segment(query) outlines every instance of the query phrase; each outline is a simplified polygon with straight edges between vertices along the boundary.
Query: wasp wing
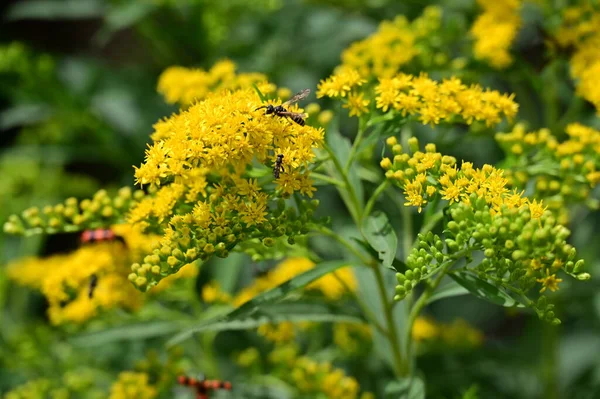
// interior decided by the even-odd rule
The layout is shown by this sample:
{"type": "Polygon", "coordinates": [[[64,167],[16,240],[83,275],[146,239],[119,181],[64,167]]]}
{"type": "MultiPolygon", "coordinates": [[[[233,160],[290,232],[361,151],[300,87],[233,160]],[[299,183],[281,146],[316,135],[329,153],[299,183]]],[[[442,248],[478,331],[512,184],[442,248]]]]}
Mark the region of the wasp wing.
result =
{"type": "Polygon", "coordinates": [[[282,106],[287,106],[299,101],[299,100],[303,99],[309,95],[310,93],[310,89],[304,89],[293,96],[287,101],[282,104],[282,106]]]}

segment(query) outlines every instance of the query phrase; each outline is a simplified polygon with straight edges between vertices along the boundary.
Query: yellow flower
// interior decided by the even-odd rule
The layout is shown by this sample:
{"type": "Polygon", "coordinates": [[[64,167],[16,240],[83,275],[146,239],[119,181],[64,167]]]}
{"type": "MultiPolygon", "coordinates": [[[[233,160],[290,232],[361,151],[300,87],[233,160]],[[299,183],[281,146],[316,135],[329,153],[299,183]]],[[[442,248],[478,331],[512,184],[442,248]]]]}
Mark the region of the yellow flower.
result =
{"type": "Polygon", "coordinates": [[[283,322],[275,324],[265,324],[261,325],[258,329],[258,334],[264,337],[267,341],[272,342],[276,344],[281,344],[293,341],[296,337],[296,329],[294,323],[286,321],[287,322],[283,322]]]}
{"type": "MultiPolygon", "coordinates": [[[[206,71],[199,69],[190,69],[176,66],[166,69],[159,78],[158,86],[158,90],[165,98],[168,103],[178,103],[184,106],[188,106],[195,102],[203,99],[211,92],[222,90],[234,90],[242,88],[248,88],[257,83],[266,81],[266,76],[258,73],[244,73],[236,74],[235,69],[235,64],[229,60],[221,60],[214,65],[210,70],[206,71]]],[[[157,132],[153,138],[156,141],[160,135],[157,128],[157,132]]]]}
{"type": "MultiPolygon", "coordinates": [[[[315,267],[315,264],[307,258],[289,258],[279,264],[273,270],[269,271],[266,275],[256,278],[253,284],[243,289],[234,298],[232,303],[236,306],[240,306],[259,294],[285,282],[298,275],[315,267]]],[[[320,292],[327,298],[334,301],[340,299],[348,290],[355,291],[357,288],[357,282],[350,268],[346,267],[324,276],[310,284],[305,288],[308,290],[315,290],[320,292]]]]}
{"type": "Polygon", "coordinates": [[[46,258],[31,258],[15,262],[9,266],[8,276],[21,284],[41,290],[49,302],[48,314],[53,325],[68,322],[82,323],[97,315],[99,310],[120,307],[135,309],[141,305],[141,296],[131,285],[127,278],[129,271],[130,260],[128,252],[122,244],[117,242],[107,242],[86,245],[67,255],[56,255],[46,258]],[[98,282],[91,299],[89,296],[91,275],[96,275],[98,282]]]}
{"type": "Polygon", "coordinates": [[[349,109],[349,116],[360,116],[368,111],[368,106],[370,102],[368,99],[363,98],[364,93],[349,93],[347,102],[342,106],[349,109]]]}
{"type": "MultiPolygon", "coordinates": [[[[182,266],[199,258],[205,260],[214,254],[224,258],[237,243],[257,234],[265,235],[270,238],[281,236],[285,231],[275,233],[268,221],[275,223],[280,212],[270,207],[270,201],[288,197],[295,193],[311,197],[315,189],[310,178],[310,164],[315,158],[314,150],[322,145],[324,131],[307,125],[302,126],[288,119],[273,115],[266,115],[258,95],[253,88],[207,94],[203,100],[161,122],[160,140],[148,147],[144,163],[134,171],[137,183],[149,185],[148,194],[132,208],[128,216],[128,222],[164,233],[160,251],[155,249],[150,267],[158,266],[161,273],[139,274],[140,269],[132,270],[131,280],[143,291],[154,285],[167,274],[175,273],[182,266]],[[266,170],[272,170],[277,159],[281,159],[283,168],[277,180],[255,179],[257,169],[262,176],[266,170]],[[182,257],[180,248],[197,248],[182,257]],[[171,266],[165,271],[164,264],[171,266]]],[[[227,68],[220,68],[219,77],[228,76],[227,68]]],[[[302,112],[296,104],[288,109],[294,112],[302,112]]],[[[346,84],[361,83],[350,77],[346,84]]],[[[268,103],[282,104],[279,100],[268,103]]]]}
{"type": "Polygon", "coordinates": [[[156,397],[158,393],[156,388],[149,384],[149,378],[148,374],[129,371],[125,371],[120,373],[117,381],[111,386],[109,399],[130,399],[134,398],[139,399],[152,399],[156,397]]]}
{"type": "Polygon", "coordinates": [[[220,286],[219,286],[218,282],[214,281],[204,285],[201,292],[202,300],[206,303],[229,303],[231,300],[231,295],[221,290],[220,286]]]}
{"type": "Polygon", "coordinates": [[[404,16],[398,16],[392,21],[383,21],[375,33],[363,40],[351,44],[342,54],[342,65],[356,69],[362,76],[372,78],[388,78],[399,72],[400,68],[414,60],[423,50],[427,51],[428,45],[427,41],[431,34],[439,29],[441,21],[441,9],[437,7],[427,7],[424,11],[422,16],[409,23],[404,16]]]}
{"type": "Polygon", "coordinates": [[[440,333],[439,328],[435,322],[430,319],[423,317],[418,317],[414,322],[412,329],[412,339],[418,342],[434,339],[438,337],[440,333]]]}
{"type": "Polygon", "coordinates": [[[542,287],[539,292],[544,292],[547,288],[554,292],[555,291],[559,289],[559,288],[558,284],[563,281],[562,279],[558,278],[557,278],[555,274],[550,275],[550,269],[546,269],[546,276],[538,279],[535,281],[542,283],[542,287]]]}
{"type": "Polygon", "coordinates": [[[366,79],[362,78],[358,71],[354,69],[345,67],[339,67],[332,76],[320,82],[318,86],[317,97],[320,98],[325,96],[330,97],[344,97],[350,93],[353,88],[359,87],[366,83],[366,79]]]}
{"type": "Polygon", "coordinates": [[[493,67],[498,69],[502,69],[508,66],[512,63],[512,58],[509,52],[510,47],[516,36],[521,23],[519,12],[521,0],[500,0],[496,1],[484,0],[478,0],[479,5],[484,9],[483,14],[479,15],[471,28],[471,33],[475,39],[474,50],[475,58],[486,61],[493,67]]]}

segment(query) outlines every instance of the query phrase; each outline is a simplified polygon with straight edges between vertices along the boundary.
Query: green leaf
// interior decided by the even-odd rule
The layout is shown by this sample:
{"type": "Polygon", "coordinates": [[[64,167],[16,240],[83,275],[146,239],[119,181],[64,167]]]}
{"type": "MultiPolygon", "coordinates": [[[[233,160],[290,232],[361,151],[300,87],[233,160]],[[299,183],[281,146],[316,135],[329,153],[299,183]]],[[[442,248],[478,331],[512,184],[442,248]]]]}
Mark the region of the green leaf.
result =
{"type": "Polygon", "coordinates": [[[388,383],[385,389],[384,396],[387,399],[424,399],[426,391],[425,389],[425,385],[419,377],[400,379],[388,383]]]}
{"type": "Polygon", "coordinates": [[[26,104],[13,107],[0,112],[0,129],[5,130],[16,127],[30,125],[40,122],[50,116],[52,112],[48,106],[41,104],[26,104]]]}
{"type": "Polygon", "coordinates": [[[397,249],[398,241],[395,232],[386,215],[386,214],[380,211],[374,212],[365,219],[362,224],[362,231],[371,247],[378,253],[379,258],[384,266],[390,268],[394,262],[397,249]]]}
{"type": "MultiPolygon", "coordinates": [[[[360,245],[364,249],[373,257],[379,257],[379,252],[378,252],[366,242],[355,237],[351,237],[351,239],[360,245]]],[[[408,268],[406,264],[402,261],[396,258],[395,257],[392,263],[392,266],[388,267],[387,268],[396,272],[405,272],[408,268]]]]}
{"type": "Polygon", "coordinates": [[[14,4],[8,11],[5,18],[9,20],[30,19],[72,19],[99,18],[103,16],[105,11],[103,2],[99,0],[32,0],[28,1],[21,1],[14,4]]]}
{"type": "Polygon", "coordinates": [[[479,278],[471,273],[465,272],[453,272],[448,275],[455,280],[459,284],[465,288],[471,293],[476,296],[487,301],[506,307],[525,307],[521,300],[512,296],[495,286],[479,278]]]}
{"type": "Polygon", "coordinates": [[[101,43],[107,43],[113,33],[134,25],[143,19],[152,12],[157,9],[157,5],[152,2],[142,2],[134,1],[132,2],[117,3],[111,5],[106,14],[104,26],[98,35],[98,38],[101,43]]]}
{"type": "MultiPolygon", "coordinates": [[[[349,139],[343,136],[339,130],[339,122],[336,117],[331,123],[326,135],[326,141],[331,150],[343,168],[346,164],[350,155],[352,145],[349,139]]],[[[360,208],[364,207],[364,192],[362,182],[360,179],[356,163],[352,163],[347,174],[349,182],[352,187],[348,188],[338,188],[341,195],[348,208],[356,219],[361,209],[355,209],[349,193],[349,189],[353,190],[357,198],[360,208]]],[[[340,180],[344,180],[332,162],[328,162],[324,165],[330,175],[340,180]]]]}
{"type": "Polygon", "coordinates": [[[256,84],[252,84],[253,89],[254,88],[258,95],[261,101],[261,102],[265,102],[268,100],[267,96],[264,95],[260,90],[256,84]]]}
{"type": "Polygon", "coordinates": [[[430,304],[434,302],[445,298],[464,295],[469,293],[469,290],[459,284],[455,281],[451,281],[440,288],[427,300],[426,304],[430,304]]]}
{"type": "Polygon", "coordinates": [[[287,295],[296,290],[303,288],[314,281],[325,275],[345,266],[349,266],[348,260],[338,260],[336,261],[330,261],[317,264],[314,268],[307,271],[271,289],[256,296],[229,314],[228,317],[232,317],[251,313],[257,310],[261,306],[268,303],[273,303],[284,299],[287,295]]]}
{"type": "Polygon", "coordinates": [[[319,302],[311,302],[307,301],[301,302],[285,302],[265,304],[255,311],[249,314],[232,312],[222,318],[217,318],[207,321],[180,333],[169,340],[167,345],[175,345],[189,338],[197,333],[209,331],[215,332],[222,331],[254,329],[264,324],[288,321],[293,322],[336,322],[359,323],[365,322],[359,311],[346,305],[330,304],[319,302]]]}
{"type": "Polygon", "coordinates": [[[96,332],[80,334],[68,340],[74,345],[79,346],[100,346],[118,341],[133,340],[141,340],[150,338],[154,338],[171,334],[181,330],[186,325],[171,321],[162,321],[158,322],[143,323],[127,325],[96,332]]]}

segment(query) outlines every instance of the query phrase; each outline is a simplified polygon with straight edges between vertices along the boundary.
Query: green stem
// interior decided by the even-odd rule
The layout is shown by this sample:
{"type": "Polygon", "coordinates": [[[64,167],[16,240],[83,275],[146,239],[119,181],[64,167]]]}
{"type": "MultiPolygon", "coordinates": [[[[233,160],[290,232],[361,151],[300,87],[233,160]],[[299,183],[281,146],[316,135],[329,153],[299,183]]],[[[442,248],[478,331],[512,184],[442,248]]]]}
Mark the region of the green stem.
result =
{"type": "Polygon", "coordinates": [[[326,227],[322,226],[315,226],[315,230],[323,234],[332,238],[337,241],[341,244],[359,259],[363,264],[368,266],[373,267],[375,261],[372,259],[367,257],[360,252],[347,240],[338,234],[337,234],[330,229],[326,227]]]}
{"type": "Polygon", "coordinates": [[[346,185],[342,181],[323,174],[314,172],[311,172],[310,175],[314,179],[329,183],[339,187],[343,187],[346,185]]]}
{"type": "Polygon", "coordinates": [[[359,225],[360,203],[357,197],[353,187],[348,178],[347,174],[341,164],[339,160],[329,145],[325,143],[323,147],[328,153],[336,169],[342,178],[347,191],[349,195],[352,207],[348,207],[350,212],[356,225],[359,225]]]}
{"type": "Polygon", "coordinates": [[[332,272],[334,276],[338,281],[353,298],[359,306],[367,319],[375,328],[381,332],[384,336],[389,337],[389,332],[379,323],[375,314],[371,311],[369,307],[351,287],[349,287],[344,279],[340,278],[336,272],[332,272]]]}
{"type": "Polygon", "coordinates": [[[456,262],[453,259],[443,266],[436,277],[426,288],[410,311],[407,326],[405,333],[406,357],[408,363],[407,366],[409,372],[408,374],[412,373],[413,364],[412,347],[412,330],[415,321],[431,296],[442,280],[451,266],[456,262]]]}
{"type": "Polygon", "coordinates": [[[365,128],[366,124],[363,118],[359,118],[359,126],[357,135],[355,139],[351,148],[349,156],[344,167],[344,173],[347,174],[354,160],[354,157],[362,140],[366,129],[365,128]]]}
{"type": "Polygon", "coordinates": [[[378,186],[367,203],[365,207],[361,216],[361,220],[363,220],[367,217],[369,216],[376,201],[389,185],[389,181],[386,179],[378,186]]]}
{"type": "Polygon", "coordinates": [[[398,330],[397,330],[393,315],[393,307],[388,298],[386,287],[380,267],[377,264],[373,269],[376,279],[380,296],[384,311],[385,317],[387,323],[388,335],[392,348],[392,352],[394,360],[394,365],[396,375],[400,377],[407,375],[407,371],[402,360],[402,355],[400,345],[398,330]]]}

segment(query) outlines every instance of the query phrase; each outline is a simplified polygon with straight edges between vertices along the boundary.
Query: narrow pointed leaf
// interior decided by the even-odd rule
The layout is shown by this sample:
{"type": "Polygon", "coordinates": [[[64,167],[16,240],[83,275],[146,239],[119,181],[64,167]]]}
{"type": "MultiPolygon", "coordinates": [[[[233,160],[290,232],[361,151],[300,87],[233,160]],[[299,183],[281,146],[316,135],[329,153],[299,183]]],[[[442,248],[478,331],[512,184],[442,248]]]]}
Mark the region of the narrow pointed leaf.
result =
{"type": "Polygon", "coordinates": [[[385,213],[380,211],[376,211],[364,220],[362,228],[363,233],[369,244],[378,254],[378,256],[384,266],[390,268],[394,263],[398,242],[396,234],[385,213]]]}
{"type": "Polygon", "coordinates": [[[511,295],[497,287],[485,281],[470,273],[462,272],[454,272],[449,274],[456,282],[465,288],[474,295],[480,298],[498,305],[506,307],[523,307],[525,306],[518,297],[511,295]]]}

